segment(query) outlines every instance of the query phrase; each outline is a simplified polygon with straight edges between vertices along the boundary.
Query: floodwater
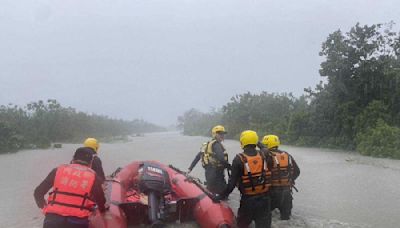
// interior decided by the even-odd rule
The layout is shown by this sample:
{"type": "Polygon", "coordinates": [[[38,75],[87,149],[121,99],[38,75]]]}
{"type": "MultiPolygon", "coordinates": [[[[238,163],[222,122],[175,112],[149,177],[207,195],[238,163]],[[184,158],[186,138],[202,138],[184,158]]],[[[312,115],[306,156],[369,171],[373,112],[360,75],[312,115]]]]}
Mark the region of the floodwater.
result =
{"type": "MultiPolygon", "coordinates": [[[[380,227],[391,228],[400,227],[400,161],[394,160],[365,157],[349,152],[282,146],[281,148],[288,151],[293,155],[300,167],[301,173],[296,185],[300,192],[294,192],[294,201],[293,218],[289,221],[279,221],[277,212],[273,214],[273,228],[294,227],[326,228],[357,227],[380,227]]],[[[23,151],[13,154],[0,155],[0,227],[42,227],[43,216],[33,200],[33,190],[47,175],[51,170],[60,164],[69,162],[75,149],[81,145],[64,144],[62,149],[34,150],[23,151]]],[[[106,174],[110,174],[118,167],[122,167],[134,160],[158,160],[164,163],[172,164],[185,171],[199,149],[202,142],[208,138],[183,136],[176,132],[168,133],[149,134],[142,137],[133,137],[131,141],[106,144],[101,144],[99,155],[102,160],[106,174]]],[[[239,142],[227,139],[224,143],[229,153],[231,159],[240,151],[239,142]]],[[[239,193],[235,190],[230,197],[229,203],[235,212],[239,204],[239,193]]],[[[191,173],[203,179],[203,170],[200,164],[191,173]]],[[[190,224],[184,227],[196,227],[196,225],[190,224]]]]}

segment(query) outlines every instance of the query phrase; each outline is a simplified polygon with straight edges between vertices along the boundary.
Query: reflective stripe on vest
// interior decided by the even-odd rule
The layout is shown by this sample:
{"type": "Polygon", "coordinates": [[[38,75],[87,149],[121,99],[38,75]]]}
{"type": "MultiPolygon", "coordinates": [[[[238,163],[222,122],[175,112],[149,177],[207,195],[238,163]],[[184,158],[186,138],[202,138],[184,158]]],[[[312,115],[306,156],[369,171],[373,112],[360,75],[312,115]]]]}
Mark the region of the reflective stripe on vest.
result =
{"type": "Polygon", "coordinates": [[[272,179],[272,186],[290,186],[291,184],[291,178],[293,174],[294,170],[292,165],[291,164],[291,158],[288,153],[284,152],[272,152],[273,154],[273,158],[272,179]]]}
{"type": "Polygon", "coordinates": [[[87,166],[77,164],[60,165],[57,170],[53,186],[53,191],[49,194],[47,206],[43,209],[44,213],[52,213],[64,216],[72,216],[84,218],[89,216],[95,203],[90,198],[90,193],[94,184],[95,178],[95,172],[87,166]]]}
{"type": "Polygon", "coordinates": [[[244,153],[240,153],[239,156],[243,164],[244,169],[243,170],[243,174],[241,178],[240,190],[242,194],[247,195],[256,195],[268,192],[269,188],[271,185],[271,173],[267,167],[267,162],[264,156],[259,152],[258,152],[256,156],[249,156],[244,153]]]}
{"type": "Polygon", "coordinates": [[[203,143],[200,149],[201,155],[201,159],[202,167],[205,168],[208,164],[208,158],[205,157],[207,156],[206,153],[209,142],[204,142],[206,143],[203,143]]]}

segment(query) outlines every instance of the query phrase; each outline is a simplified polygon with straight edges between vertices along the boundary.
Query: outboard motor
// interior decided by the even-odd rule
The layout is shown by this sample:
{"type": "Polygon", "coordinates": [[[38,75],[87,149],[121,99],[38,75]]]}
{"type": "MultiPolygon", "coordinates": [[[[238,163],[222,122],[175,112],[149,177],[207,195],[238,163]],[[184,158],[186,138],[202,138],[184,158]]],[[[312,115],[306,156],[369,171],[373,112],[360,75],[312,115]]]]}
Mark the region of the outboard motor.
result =
{"type": "Polygon", "coordinates": [[[140,177],[139,186],[139,190],[147,195],[148,195],[148,204],[149,208],[148,213],[148,217],[153,227],[162,227],[163,225],[161,221],[164,217],[164,194],[170,191],[169,178],[168,173],[156,164],[144,163],[142,167],[139,169],[140,177]]]}

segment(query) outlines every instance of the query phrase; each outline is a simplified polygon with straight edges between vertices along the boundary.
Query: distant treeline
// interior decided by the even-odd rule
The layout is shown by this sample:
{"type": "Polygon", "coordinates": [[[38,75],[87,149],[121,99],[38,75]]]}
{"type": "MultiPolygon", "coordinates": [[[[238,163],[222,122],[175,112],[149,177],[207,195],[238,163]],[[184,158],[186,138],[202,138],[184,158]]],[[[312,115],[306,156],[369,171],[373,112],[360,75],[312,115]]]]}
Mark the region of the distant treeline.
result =
{"type": "Polygon", "coordinates": [[[0,153],[15,151],[28,148],[44,148],[49,147],[52,142],[81,142],[87,137],[96,137],[102,139],[108,139],[119,136],[125,136],[136,133],[152,132],[165,130],[165,129],[142,120],[127,121],[118,119],[113,119],[106,116],[96,115],[91,115],[81,112],[69,107],[63,107],[55,100],[48,100],[47,102],[41,101],[28,103],[25,107],[20,107],[16,105],[0,106],[0,153]]]}
{"type": "Polygon", "coordinates": [[[321,64],[320,75],[325,78],[324,82],[320,82],[315,89],[307,88],[304,95],[298,98],[289,93],[276,94],[264,92],[260,94],[247,93],[235,96],[218,111],[204,113],[194,110],[188,111],[177,120],[186,135],[196,134],[208,135],[212,126],[217,123],[221,123],[225,125],[230,137],[237,138],[242,130],[251,129],[257,130],[260,135],[267,134],[278,134],[284,143],[306,146],[338,148],[358,151],[362,154],[380,157],[388,157],[400,159],[400,40],[398,33],[392,31],[393,23],[368,26],[361,26],[357,23],[349,32],[344,33],[339,30],[332,33],[322,45],[322,50],[319,55],[325,59],[321,64]]]}

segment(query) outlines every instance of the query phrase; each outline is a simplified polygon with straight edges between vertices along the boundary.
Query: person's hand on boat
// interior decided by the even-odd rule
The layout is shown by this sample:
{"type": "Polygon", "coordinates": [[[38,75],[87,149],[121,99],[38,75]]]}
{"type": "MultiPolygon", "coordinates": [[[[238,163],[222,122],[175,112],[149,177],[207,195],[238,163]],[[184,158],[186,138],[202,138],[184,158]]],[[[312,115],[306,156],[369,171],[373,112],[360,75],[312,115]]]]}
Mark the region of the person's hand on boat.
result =
{"type": "Polygon", "coordinates": [[[104,208],[105,206],[105,211],[108,211],[110,209],[110,205],[107,203],[105,203],[104,208]]]}
{"type": "Polygon", "coordinates": [[[218,203],[217,196],[217,194],[212,194],[208,196],[210,197],[210,198],[214,203],[218,203]]]}
{"type": "Polygon", "coordinates": [[[220,194],[212,194],[212,196],[210,197],[214,203],[218,203],[223,199],[225,198],[220,194]]]}

